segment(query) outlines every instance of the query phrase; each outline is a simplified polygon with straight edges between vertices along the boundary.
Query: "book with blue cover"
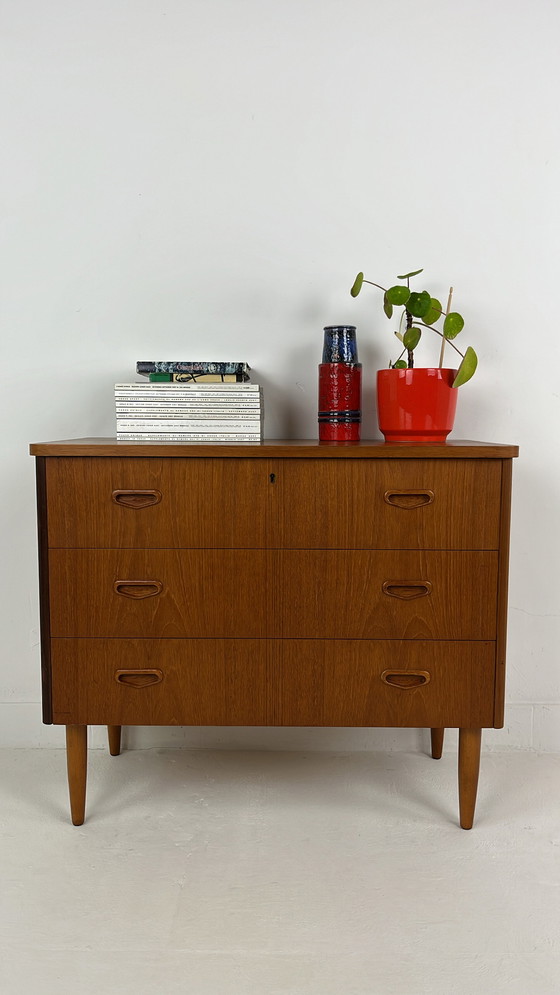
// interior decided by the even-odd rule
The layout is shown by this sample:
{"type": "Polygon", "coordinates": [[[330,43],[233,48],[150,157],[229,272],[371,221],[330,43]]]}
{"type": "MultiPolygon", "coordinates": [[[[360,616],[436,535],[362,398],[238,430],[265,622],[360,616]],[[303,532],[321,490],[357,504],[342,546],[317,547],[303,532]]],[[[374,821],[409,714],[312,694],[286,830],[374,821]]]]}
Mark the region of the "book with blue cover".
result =
{"type": "Polygon", "coordinates": [[[211,374],[216,375],[221,374],[236,375],[241,377],[243,381],[249,381],[251,368],[248,363],[240,362],[179,361],[137,361],[136,366],[136,372],[141,375],[148,376],[155,373],[190,374],[195,381],[198,376],[211,374]]]}

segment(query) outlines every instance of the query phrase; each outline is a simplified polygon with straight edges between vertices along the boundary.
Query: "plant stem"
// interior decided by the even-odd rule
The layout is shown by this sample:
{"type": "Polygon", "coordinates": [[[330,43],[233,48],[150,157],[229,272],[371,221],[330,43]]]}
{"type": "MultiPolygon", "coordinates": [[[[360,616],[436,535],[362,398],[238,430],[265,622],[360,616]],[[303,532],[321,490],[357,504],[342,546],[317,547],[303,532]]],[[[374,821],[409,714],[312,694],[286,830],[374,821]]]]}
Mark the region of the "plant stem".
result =
{"type": "MultiPolygon", "coordinates": [[[[443,361],[446,339],[445,335],[443,335],[440,353],[439,364],[440,370],[443,366],[443,361]]],[[[450,287],[447,305],[447,308],[445,314],[449,314],[450,310],[453,292],[453,287],[450,287]]]]}
{"type": "MultiPolygon", "coordinates": [[[[409,369],[412,369],[414,366],[414,359],[413,350],[408,349],[407,364],[409,369]]],[[[413,323],[413,317],[409,310],[405,308],[406,314],[406,328],[408,329],[412,327],[413,323]]]]}
{"type": "Polygon", "coordinates": [[[368,280],[366,280],[364,278],[363,282],[374,286],[386,293],[386,288],[385,288],[378,284],[368,280]]]}
{"type": "MultiPolygon", "coordinates": [[[[423,322],[417,319],[415,323],[424,327],[430,328],[433,332],[443,338],[443,333],[434,327],[429,325],[427,325],[423,322]]],[[[464,358],[464,355],[455,345],[450,339],[446,339],[447,343],[453,348],[454,348],[456,352],[464,358]]]]}

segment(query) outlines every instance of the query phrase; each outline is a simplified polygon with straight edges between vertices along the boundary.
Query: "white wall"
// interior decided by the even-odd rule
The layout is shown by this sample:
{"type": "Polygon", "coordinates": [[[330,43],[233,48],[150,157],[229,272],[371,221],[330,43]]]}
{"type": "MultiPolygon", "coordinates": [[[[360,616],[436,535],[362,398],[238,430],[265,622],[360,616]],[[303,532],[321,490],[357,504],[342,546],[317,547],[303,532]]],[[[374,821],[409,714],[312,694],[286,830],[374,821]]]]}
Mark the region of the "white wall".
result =
{"type": "MultiPolygon", "coordinates": [[[[560,8],[550,0],[473,0],[468,5],[440,0],[267,0],[3,0],[0,9],[1,172],[0,307],[3,364],[2,549],[0,741],[8,745],[61,744],[61,729],[40,725],[34,469],[26,450],[30,441],[114,434],[112,388],[116,380],[132,379],[137,358],[236,357],[250,362],[265,390],[268,437],[316,437],[316,380],[325,323],[357,323],[366,384],[363,437],[377,437],[372,386],[376,368],[395,352],[374,289],[353,302],[347,292],[357,270],[384,284],[404,269],[424,267],[431,292],[444,296],[450,283],[467,325],[462,337],[477,349],[481,363],[475,379],[461,390],[455,437],[521,444],[514,472],[507,729],[486,736],[490,744],[560,750],[559,502],[557,272],[559,261],[559,141],[557,45],[560,34],[560,8]]],[[[190,742],[200,745],[355,746],[410,744],[412,734],[387,731],[296,732],[286,731],[136,730],[129,733],[131,744],[190,742]]]]}

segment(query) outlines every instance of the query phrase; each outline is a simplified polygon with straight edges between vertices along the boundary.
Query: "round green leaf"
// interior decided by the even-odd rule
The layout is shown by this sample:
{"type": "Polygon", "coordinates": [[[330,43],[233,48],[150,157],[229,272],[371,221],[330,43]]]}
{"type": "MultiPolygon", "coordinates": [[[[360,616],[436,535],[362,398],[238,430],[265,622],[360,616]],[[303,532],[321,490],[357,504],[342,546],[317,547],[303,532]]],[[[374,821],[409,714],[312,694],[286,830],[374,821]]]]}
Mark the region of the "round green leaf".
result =
{"type": "Polygon", "coordinates": [[[423,319],[425,324],[432,325],[441,317],[442,313],[442,309],[441,302],[435,298],[431,298],[431,304],[430,309],[423,319]]]}
{"type": "Polygon", "coordinates": [[[411,293],[406,305],[407,309],[414,317],[423,318],[428,313],[431,308],[431,295],[426,291],[419,293],[411,293]]]}
{"type": "Polygon", "coordinates": [[[390,288],[386,291],[386,299],[391,304],[397,306],[406,304],[410,296],[410,291],[408,287],[397,285],[390,288]]]}
{"type": "Polygon", "coordinates": [[[387,293],[384,293],[384,299],[383,308],[386,315],[390,320],[393,314],[393,308],[392,304],[388,301],[387,297],[387,293]]]}
{"type": "Polygon", "coordinates": [[[458,387],[464,384],[473,376],[478,364],[478,359],[474,350],[469,346],[467,349],[459,368],[455,379],[452,385],[454,387],[458,387]]]}
{"type": "Polygon", "coordinates": [[[350,291],[352,297],[357,297],[360,292],[362,288],[364,277],[363,272],[358,273],[350,291]]]}
{"type": "Polygon", "coordinates": [[[406,369],[407,367],[407,363],[403,360],[398,360],[393,364],[392,368],[395,369],[406,369]]]}
{"type": "Polygon", "coordinates": [[[445,318],[443,328],[444,335],[448,339],[454,339],[464,327],[464,320],[461,315],[455,312],[450,312],[445,318]]]}
{"type": "Polygon", "coordinates": [[[423,272],[423,268],[418,270],[407,273],[403,275],[399,275],[398,274],[397,279],[401,280],[410,278],[423,272]]]}
{"type": "Polygon", "coordinates": [[[420,340],[422,332],[420,328],[414,326],[407,329],[403,337],[403,344],[410,352],[416,348],[420,340]]]}

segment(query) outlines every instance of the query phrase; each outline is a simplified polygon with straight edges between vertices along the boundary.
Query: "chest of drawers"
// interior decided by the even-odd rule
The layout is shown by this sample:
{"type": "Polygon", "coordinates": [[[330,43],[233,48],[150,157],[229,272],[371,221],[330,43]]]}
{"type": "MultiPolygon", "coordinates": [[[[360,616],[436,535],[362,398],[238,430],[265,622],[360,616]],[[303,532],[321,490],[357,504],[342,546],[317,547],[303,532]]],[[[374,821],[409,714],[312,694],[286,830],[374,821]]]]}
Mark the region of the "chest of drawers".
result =
{"type": "Polygon", "coordinates": [[[74,825],[84,822],[88,724],[107,724],[111,754],[119,753],[122,725],[424,726],[432,729],[432,754],[440,757],[445,727],[458,727],[460,825],[470,829],[474,815],[482,728],[503,726],[505,646],[511,467],[517,447],[466,442],[431,445],[363,443],[341,446],[302,441],[235,444],[117,443],[111,440],[72,440],[31,445],[37,468],[44,722],[66,725],[71,810],[74,825]]]}

